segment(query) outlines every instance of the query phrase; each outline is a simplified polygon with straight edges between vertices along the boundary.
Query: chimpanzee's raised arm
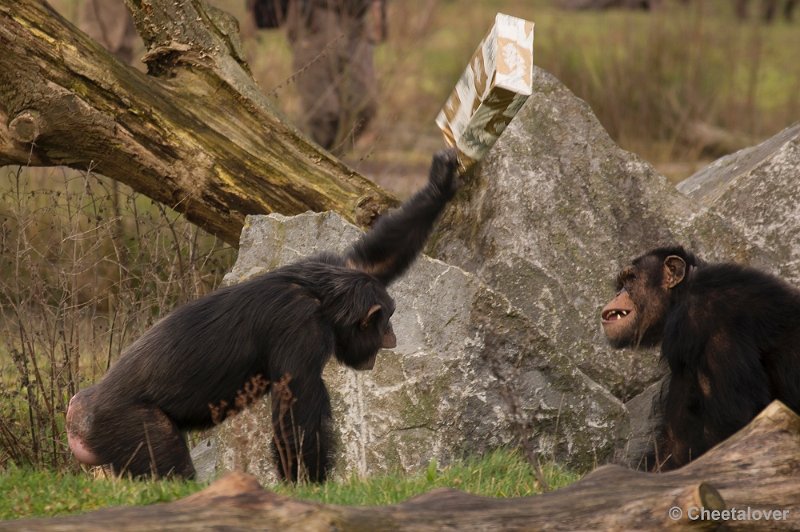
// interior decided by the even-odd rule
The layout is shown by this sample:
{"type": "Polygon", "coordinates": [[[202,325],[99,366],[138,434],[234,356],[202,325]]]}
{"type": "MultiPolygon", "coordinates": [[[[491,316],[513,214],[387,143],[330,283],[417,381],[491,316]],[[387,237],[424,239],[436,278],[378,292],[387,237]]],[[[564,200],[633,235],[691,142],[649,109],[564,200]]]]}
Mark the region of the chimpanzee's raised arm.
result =
{"type": "Polygon", "coordinates": [[[249,402],[269,390],[277,404],[277,383],[288,382],[291,419],[286,420],[282,409],[273,410],[273,426],[277,440],[273,447],[282,477],[296,482],[304,470],[315,483],[325,481],[332,467],[333,434],[329,395],[321,375],[330,357],[352,368],[364,371],[373,367],[380,349],[396,347],[397,340],[390,319],[396,307],[385,286],[406,270],[422,248],[438,215],[455,192],[456,162],[455,152],[440,152],[434,157],[428,185],[396,211],[383,218],[344,255],[324,253],[298,261],[233,286],[225,287],[180,307],[158,322],[128,348],[100,382],[77,393],[70,402],[66,417],[68,444],[77,459],[90,465],[111,464],[117,473],[142,478],[172,475],[191,478],[195,472],[183,432],[208,428],[242,408],[240,399],[245,395],[249,402]]]}
{"type": "Polygon", "coordinates": [[[372,229],[354,244],[346,256],[347,264],[354,268],[371,274],[387,285],[403,274],[415,259],[424,245],[438,216],[455,193],[457,186],[456,180],[458,164],[456,151],[452,149],[438,151],[433,157],[427,185],[416,193],[397,210],[383,216],[372,229]]]}

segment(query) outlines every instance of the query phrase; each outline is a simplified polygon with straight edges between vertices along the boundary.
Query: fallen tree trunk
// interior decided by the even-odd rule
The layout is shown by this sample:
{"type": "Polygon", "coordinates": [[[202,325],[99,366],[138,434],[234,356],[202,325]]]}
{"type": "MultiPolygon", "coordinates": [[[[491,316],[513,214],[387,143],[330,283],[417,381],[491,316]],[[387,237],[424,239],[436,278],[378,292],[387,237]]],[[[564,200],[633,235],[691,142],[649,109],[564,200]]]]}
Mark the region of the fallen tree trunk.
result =
{"type": "Polygon", "coordinates": [[[186,218],[235,246],[246,214],[278,212],[291,215],[309,210],[335,210],[358,225],[368,225],[377,213],[397,203],[394,198],[319,148],[282,119],[255,83],[240,52],[238,26],[234,18],[206,5],[204,1],[131,0],[127,2],[149,51],[143,60],[148,66],[149,76],[123,64],[40,0],[0,0],[0,165],[62,166],[99,172],[185,214],[186,218]]]}
{"type": "Polygon", "coordinates": [[[640,473],[617,466],[603,466],[572,486],[544,495],[512,499],[496,499],[474,496],[450,489],[441,489],[396,505],[381,507],[347,507],[296,501],[263,490],[250,475],[232,473],[201,492],[177,502],[143,507],[107,509],[80,516],[1,523],[0,529],[75,530],[133,530],[157,528],[251,528],[265,530],[405,530],[658,529],[671,526],[686,528],[717,528],[723,521],[728,529],[800,529],[800,417],[778,401],[773,403],[744,429],[682,469],[662,474],[640,473]]]}

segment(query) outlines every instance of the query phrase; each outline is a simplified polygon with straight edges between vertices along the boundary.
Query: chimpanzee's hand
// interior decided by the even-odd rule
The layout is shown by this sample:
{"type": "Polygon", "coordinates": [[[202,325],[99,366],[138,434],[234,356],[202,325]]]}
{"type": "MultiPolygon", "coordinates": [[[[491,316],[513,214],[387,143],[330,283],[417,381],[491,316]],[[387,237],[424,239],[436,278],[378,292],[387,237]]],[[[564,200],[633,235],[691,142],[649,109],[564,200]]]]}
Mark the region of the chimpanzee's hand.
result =
{"type": "Polygon", "coordinates": [[[456,150],[452,148],[448,148],[439,151],[434,154],[430,170],[429,179],[429,183],[437,188],[442,195],[449,199],[454,195],[458,187],[458,170],[459,164],[456,150]]]}

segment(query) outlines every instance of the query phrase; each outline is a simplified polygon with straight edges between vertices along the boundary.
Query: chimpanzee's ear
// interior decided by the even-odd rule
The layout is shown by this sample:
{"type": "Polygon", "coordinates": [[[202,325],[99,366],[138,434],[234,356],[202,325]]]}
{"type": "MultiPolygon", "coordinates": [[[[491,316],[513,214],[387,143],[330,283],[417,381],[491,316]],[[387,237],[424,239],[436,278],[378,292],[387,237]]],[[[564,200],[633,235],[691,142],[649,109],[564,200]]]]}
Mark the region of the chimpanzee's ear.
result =
{"type": "Polygon", "coordinates": [[[664,261],[663,285],[667,288],[671,289],[681,283],[685,277],[686,273],[686,263],[682,258],[676,255],[669,255],[664,261]]]}
{"type": "Polygon", "coordinates": [[[368,327],[370,323],[372,316],[382,309],[382,306],[379,304],[375,304],[370,307],[366,315],[361,321],[360,325],[363,330],[368,327]]]}

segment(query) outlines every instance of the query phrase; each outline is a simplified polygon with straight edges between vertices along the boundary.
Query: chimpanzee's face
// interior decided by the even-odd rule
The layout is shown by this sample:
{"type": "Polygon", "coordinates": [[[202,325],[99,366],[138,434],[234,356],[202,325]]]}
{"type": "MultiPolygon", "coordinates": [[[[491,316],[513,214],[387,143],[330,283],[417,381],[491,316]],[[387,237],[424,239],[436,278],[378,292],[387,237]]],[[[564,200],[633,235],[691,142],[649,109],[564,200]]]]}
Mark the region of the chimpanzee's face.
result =
{"type": "Polygon", "coordinates": [[[396,347],[397,341],[390,318],[394,311],[393,302],[391,307],[387,309],[379,308],[370,316],[366,322],[359,325],[361,331],[356,336],[355,340],[356,346],[350,347],[359,353],[369,354],[366,358],[359,361],[355,360],[351,367],[358,370],[369,370],[373,369],[377,357],[378,349],[383,348],[390,349],[396,347]]]}
{"type": "Polygon", "coordinates": [[[617,295],[601,310],[601,321],[606,337],[611,345],[616,348],[633,347],[650,347],[658,344],[662,338],[664,322],[669,305],[672,289],[684,279],[685,263],[679,256],[671,255],[662,261],[659,257],[648,254],[634,260],[631,264],[623,268],[617,276],[615,287],[617,295]]]}
{"type": "Polygon", "coordinates": [[[381,348],[390,349],[396,347],[397,339],[390,320],[395,310],[395,302],[385,293],[369,309],[358,323],[349,325],[338,333],[336,355],[340,361],[357,370],[370,370],[374,367],[378,352],[381,348]]]}

